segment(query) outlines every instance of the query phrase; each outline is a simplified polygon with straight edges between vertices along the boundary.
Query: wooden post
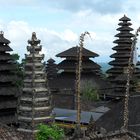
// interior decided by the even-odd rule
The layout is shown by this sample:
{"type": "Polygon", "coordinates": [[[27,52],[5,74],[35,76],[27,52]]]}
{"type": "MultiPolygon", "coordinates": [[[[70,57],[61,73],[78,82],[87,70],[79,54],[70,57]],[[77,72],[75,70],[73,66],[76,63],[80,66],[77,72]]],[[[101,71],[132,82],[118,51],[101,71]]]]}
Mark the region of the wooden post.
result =
{"type": "Polygon", "coordinates": [[[128,125],[129,117],[129,113],[128,104],[129,98],[130,94],[129,96],[130,92],[129,90],[130,88],[130,81],[133,73],[134,67],[132,63],[133,63],[133,57],[134,57],[133,55],[135,48],[137,40],[138,32],[140,32],[140,27],[139,27],[136,32],[134,37],[132,41],[131,49],[130,56],[128,64],[127,73],[127,79],[126,88],[126,92],[124,100],[125,100],[124,103],[124,121],[123,128],[127,130],[128,130],[128,125]]]}
{"type": "Polygon", "coordinates": [[[81,102],[80,87],[81,77],[82,63],[82,52],[84,44],[84,39],[85,35],[90,35],[89,32],[85,32],[84,34],[83,32],[80,36],[79,46],[77,48],[77,62],[78,62],[76,70],[76,92],[77,106],[77,124],[76,129],[78,130],[76,130],[78,135],[82,134],[81,133],[81,126],[80,128],[81,117],[81,102]],[[78,132],[79,130],[80,132],[78,132]]]}

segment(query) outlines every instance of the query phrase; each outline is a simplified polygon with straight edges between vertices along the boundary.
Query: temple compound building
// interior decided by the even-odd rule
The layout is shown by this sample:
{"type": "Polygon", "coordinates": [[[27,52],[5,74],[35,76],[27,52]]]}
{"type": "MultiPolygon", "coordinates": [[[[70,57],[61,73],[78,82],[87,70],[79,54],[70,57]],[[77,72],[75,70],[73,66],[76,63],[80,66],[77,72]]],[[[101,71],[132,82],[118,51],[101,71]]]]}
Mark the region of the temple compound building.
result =
{"type": "MultiPolygon", "coordinates": [[[[77,46],[69,49],[56,55],[56,56],[65,59],[58,64],[57,65],[57,70],[58,70],[56,78],[49,79],[49,86],[52,92],[53,98],[53,103],[55,107],[74,109],[75,109],[76,104],[75,101],[75,96],[76,76],[77,60],[79,47],[77,46]]],[[[107,86],[107,82],[104,81],[102,77],[103,74],[102,74],[100,65],[99,65],[92,60],[94,58],[99,56],[99,55],[85,48],[83,48],[82,57],[82,68],[81,83],[82,87],[84,87],[90,85],[94,85],[93,89],[94,88],[96,88],[101,89],[106,87],[107,86]]],[[[48,64],[50,63],[49,61],[51,60],[48,60],[47,67],[49,72],[49,67],[52,67],[48,64]]],[[[104,92],[106,91],[102,91],[100,92],[104,92]]],[[[55,69],[52,70],[55,71],[55,69]]]]}
{"type": "Polygon", "coordinates": [[[51,99],[50,94],[48,90],[45,73],[44,65],[41,61],[43,60],[44,56],[43,54],[40,54],[42,47],[40,44],[40,40],[36,38],[36,34],[37,33],[33,32],[31,40],[28,40],[29,46],[27,46],[27,50],[30,53],[25,55],[26,59],[25,68],[25,74],[24,83],[23,92],[19,100],[19,109],[18,114],[19,126],[18,130],[24,132],[34,133],[37,131],[37,127],[39,124],[40,123],[47,123],[47,122],[52,120],[52,116],[50,115],[52,111],[51,104],[51,99]]]}
{"type": "Polygon", "coordinates": [[[0,122],[5,124],[9,124],[14,123],[16,122],[16,118],[17,102],[17,97],[19,93],[19,91],[16,85],[17,77],[15,73],[17,69],[17,67],[12,56],[9,52],[14,51],[10,48],[9,43],[11,42],[4,37],[4,34],[1,30],[0,35],[0,122]]]}
{"type": "MultiPolygon", "coordinates": [[[[119,19],[120,23],[117,25],[121,26],[116,30],[120,32],[114,36],[119,38],[113,42],[118,45],[114,46],[116,47],[111,48],[117,52],[113,54],[109,57],[114,58],[114,60],[108,63],[113,67],[111,69],[107,70],[108,78],[108,79],[113,85],[115,89],[115,90],[111,95],[111,96],[118,97],[124,96],[125,90],[126,90],[127,72],[128,62],[130,57],[132,46],[132,37],[134,37],[134,35],[130,32],[134,30],[129,26],[131,26],[130,19],[124,15],[123,17],[119,19]]],[[[131,86],[130,91],[133,92],[135,91],[135,87],[137,78],[140,78],[140,70],[136,65],[134,69],[134,74],[131,80],[131,86]]]]}

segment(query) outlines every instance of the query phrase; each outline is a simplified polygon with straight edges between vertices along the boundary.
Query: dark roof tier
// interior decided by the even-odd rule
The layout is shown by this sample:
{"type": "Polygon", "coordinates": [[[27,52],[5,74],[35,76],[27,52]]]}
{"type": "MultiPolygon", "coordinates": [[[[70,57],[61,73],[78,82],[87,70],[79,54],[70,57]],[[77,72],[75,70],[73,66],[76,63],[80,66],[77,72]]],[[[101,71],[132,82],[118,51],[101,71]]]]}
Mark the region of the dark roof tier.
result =
{"type": "Polygon", "coordinates": [[[4,61],[13,60],[12,54],[11,56],[9,53],[2,53],[4,54],[0,54],[0,62],[1,60],[4,61]]]}
{"type": "Polygon", "coordinates": [[[120,44],[112,48],[114,50],[131,50],[130,46],[127,45],[129,44],[121,44],[120,46],[120,44]]]}
{"type": "Polygon", "coordinates": [[[125,70],[124,69],[123,67],[119,67],[115,66],[117,67],[113,67],[106,71],[108,74],[111,73],[121,73],[125,70]]]}
{"type": "MultiPolygon", "coordinates": [[[[3,99],[4,100],[0,102],[0,109],[5,109],[9,108],[7,109],[12,108],[16,108],[17,104],[17,99],[16,98],[13,100],[9,100],[11,99],[7,100],[3,99]]],[[[8,97],[7,96],[7,98],[8,98],[8,97]]]]}
{"type": "Polygon", "coordinates": [[[121,53],[115,53],[110,56],[112,58],[123,58],[121,59],[126,58],[124,59],[129,58],[130,58],[130,53],[126,52],[127,53],[123,52],[121,53]]]}
{"type": "MultiPolygon", "coordinates": [[[[57,65],[58,68],[61,69],[72,69],[76,70],[77,62],[76,60],[66,60],[68,59],[64,60],[57,65]]],[[[85,60],[87,61],[82,61],[82,69],[94,69],[92,70],[96,69],[100,69],[101,67],[96,63],[91,60],[85,60]]]]}
{"type": "MultiPolygon", "coordinates": [[[[122,84],[123,80],[125,84],[128,78],[126,73],[123,74],[121,74],[114,79],[117,81],[121,81],[122,84]]],[[[133,82],[132,80],[136,80],[136,77],[134,76],[133,77],[132,76],[130,80],[131,84],[133,82]]],[[[131,86],[133,85],[129,85],[131,86]]]]}
{"type": "Polygon", "coordinates": [[[13,83],[18,79],[14,76],[16,75],[5,75],[7,74],[3,75],[0,74],[0,82],[13,82],[13,83]]]}
{"type": "Polygon", "coordinates": [[[127,26],[123,26],[116,29],[119,31],[133,31],[133,28],[127,26]]]}
{"type": "Polygon", "coordinates": [[[128,60],[125,61],[121,60],[123,61],[119,60],[114,60],[110,62],[109,61],[109,65],[116,66],[120,66],[120,65],[124,66],[128,66],[128,60]]]}
{"type": "Polygon", "coordinates": [[[47,60],[48,63],[51,64],[49,63],[54,63],[55,61],[55,60],[51,58],[47,60]]]}
{"type": "MultiPolygon", "coordinates": [[[[14,114],[2,114],[4,115],[0,117],[0,122],[4,124],[11,124],[16,122],[17,120],[14,114]]],[[[16,111],[16,110],[15,109],[15,111],[16,111]]],[[[4,112],[3,111],[3,113],[4,113],[4,112]]],[[[10,137],[10,139],[11,139],[11,138],[10,137]]]]}
{"type": "Polygon", "coordinates": [[[0,44],[0,52],[11,51],[13,51],[12,48],[9,47],[9,45],[6,45],[0,44]]]}
{"type": "MultiPolygon", "coordinates": [[[[78,47],[73,47],[69,49],[56,55],[58,57],[77,57],[77,50],[80,48],[78,47]]],[[[96,57],[100,56],[99,55],[93,52],[88,50],[85,48],[83,48],[82,55],[84,57],[88,57],[88,58],[92,57],[92,58],[96,57]]]]}
{"type": "Polygon", "coordinates": [[[127,32],[121,33],[123,32],[116,34],[115,37],[127,38],[128,37],[134,37],[134,34],[128,32],[127,34],[127,32]]]}
{"type": "Polygon", "coordinates": [[[117,24],[120,26],[129,26],[133,25],[129,22],[121,22],[117,24]]]}
{"type": "Polygon", "coordinates": [[[3,63],[5,64],[1,63],[0,62],[1,68],[0,66],[0,71],[9,71],[7,70],[12,71],[17,69],[16,64],[7,64],[3,63]]]}
{"type": "Polygon", "coordinates": [[[47,77],[48,79],[56,77],[58,69],[57,70],[57,65],[55,64],[55,60],[51,58],[47,61],[48,63],[47,62],[46,66],[47,77]]]}
{"type": "Polygon", "coordinates": [[[11,85],[7,86],[6,87],[7,84],[5,82],[5,86],[0,86],[0,95],[5,95],[5,96],[9,95],[13,95],[18,96],[19,92],[20,92],[19,89],[18,89],[11,85]]]}
{"type": "MultiPolygon", "coordinates": [[[[132,39],[128,38],[120,38],[112,42],[118,44],[120,43],[125,44],[131,44],[132,43],[132,39]]],[[[131,45],[130,46],[131,48],[131,45]]]]}
{"type": "Polygon", "coordinates": [[[129,19],[125,14],[123,17],[118,20],[121,21],[131,21],[130,17],[129,19]]]}

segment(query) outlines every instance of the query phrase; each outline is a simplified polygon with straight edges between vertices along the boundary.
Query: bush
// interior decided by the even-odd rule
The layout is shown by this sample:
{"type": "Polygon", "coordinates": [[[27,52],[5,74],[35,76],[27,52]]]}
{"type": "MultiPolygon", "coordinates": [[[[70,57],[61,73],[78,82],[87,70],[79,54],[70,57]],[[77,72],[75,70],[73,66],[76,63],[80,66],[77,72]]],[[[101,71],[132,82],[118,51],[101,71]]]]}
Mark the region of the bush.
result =
{"type": "Polygon", "coordinates": [[[98,101],[99,99],[99,94],[97,89],[93,87],[92,83],[90,81],[86,81],[88,82],[82,83],[81,90],[81,96],[82,100],[94,101],[98,101]]]}
{"type": "Polygon", "coordinates": [[[59,128],[58,126],[53,124],[54,125],[48,125],[40,124],[38,128],[39,132],[38,130],[36,137],[36,140],[62,140],[64,137],[64,133],[63,129],[59,128]]]}

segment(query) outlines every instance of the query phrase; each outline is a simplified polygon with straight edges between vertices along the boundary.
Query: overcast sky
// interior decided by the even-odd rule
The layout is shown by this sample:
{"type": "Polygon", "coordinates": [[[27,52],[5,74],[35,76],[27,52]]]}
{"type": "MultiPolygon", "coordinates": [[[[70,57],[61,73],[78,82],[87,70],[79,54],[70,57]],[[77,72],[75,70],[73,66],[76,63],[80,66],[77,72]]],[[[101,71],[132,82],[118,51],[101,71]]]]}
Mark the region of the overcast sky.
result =
{"type": "MultiPolygon", "coordinates": [[[[113,36],[118,33],[116,30],[118,27],[119,20],[124,14],[131,19],[132,27],[135,31],[140,25],[140,0],[0,0],[0,30],[4,31],[5,37],[11,41],[10,45],[13,49],[14,53],[18,53],[21,57],[21,59],[24,58],[24,54],[27,53],[26,48],[27,44],[27,40],[31,38],[32,32],[36,32],[37,38],[41,40],[41,44],[43,47],[43,52],[45,55],[45,61],[51,57],[59,63],[60,59],[56,58],[55,55],[69,48],[78,44],[79,40],[79,35],[85,31],[90,32],[92,39],[86,37],[85,44],[86,48],[99,54],[100,56],[94,60],[97,62],[109,62],[110,60],[109,56],[113,53],[112,47],[116,45],[112,43],[116,38],[113,36]]],[[[140,48],[139,41],[138,42],[137,47],[140,48]]]]}

